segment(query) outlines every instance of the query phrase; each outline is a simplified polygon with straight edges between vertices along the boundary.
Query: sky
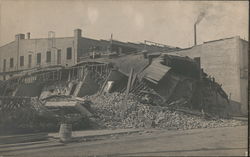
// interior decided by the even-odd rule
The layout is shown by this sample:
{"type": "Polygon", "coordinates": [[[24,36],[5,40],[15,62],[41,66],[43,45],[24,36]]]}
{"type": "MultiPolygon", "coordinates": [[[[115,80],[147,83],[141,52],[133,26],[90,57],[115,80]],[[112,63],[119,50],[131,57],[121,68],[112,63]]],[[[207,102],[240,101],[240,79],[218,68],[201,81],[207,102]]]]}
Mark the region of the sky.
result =
{"type": "Polygon", "coordinates": [[[197,43],[201,44],[206,41],[221,39],[239,35],[243,39],[248,39],[248,1],[154,1],[145,1],[141,0],[137,1],[110,1],[91,1],[83,0],[85,1],[75,0],[71,1],[67,0],[54,0],[50,1],[46,0],[37,1],[33,0],[0,0],[0,46],[8,43],[14,40],[15,34],[31,32],[31,38],[44,38],[48,37],[48,31],[54,31],[57,37],[62,37],[73,36],[73,30],[77,28],[82,29],[82,36],[95,39],[110,39],[111,33],[113,34],[113,39],[128,42],[141,42],[148,40],[164,44],[183,48],[193,46],[194,38],[194,23],[200,21],[197,25],[197,43]]]}

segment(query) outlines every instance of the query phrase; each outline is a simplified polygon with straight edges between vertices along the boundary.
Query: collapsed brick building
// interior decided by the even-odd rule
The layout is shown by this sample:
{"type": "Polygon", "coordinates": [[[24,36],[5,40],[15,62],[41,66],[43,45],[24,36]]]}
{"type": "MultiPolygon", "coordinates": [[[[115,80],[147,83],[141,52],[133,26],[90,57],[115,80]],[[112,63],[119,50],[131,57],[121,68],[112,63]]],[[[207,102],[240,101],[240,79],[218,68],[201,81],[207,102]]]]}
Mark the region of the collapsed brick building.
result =
{"type": "MultiPolygon", "coordinates": [[[[136,54],[143,51],[149,54],[164,54],[179,55],[183,57],[187,56],[197,61],[197,62],[204,71],[218,82],[227,94],[232,103],[240,104],[242,113],[247,113],[248,81],[248,42],[237,37],[229,38],[207,42],[185,49],[154,43],[149,44],[143,43],[126,43],[111,39],[112,40],[98,40],[82,37],[81,29],[75,29],[73,37],[56,38],[54,32],[50,32],[48,38],[38,39],[34,39],[30,38],[30,33],[27,33],[26,38],[24,34],[20,34],[16,35],[15,41],[0,47],[0,80],[5,80],[20,75],[20,72],[29,72],[30,70],[37,71],[38,73],[49,67],[71,67],[75,65],[80,64],[85,61],[93,61],[89,57],[97,52],[103,56],[114,53],[125,55],[132,54],[136,54]]],[[[143,67],[149,63],[141,58],[141,59],[133,61],[125,57],[124,61],[116,58],[109,59],[110,62],[113,62],[119,66],[121,72],[128,75],[130,68],[143,67]],[[126,61],[128,59],[131,61],[126,61]]],[[[100,63],[102,61],[101,57],[99,61],[100,63]]]]}

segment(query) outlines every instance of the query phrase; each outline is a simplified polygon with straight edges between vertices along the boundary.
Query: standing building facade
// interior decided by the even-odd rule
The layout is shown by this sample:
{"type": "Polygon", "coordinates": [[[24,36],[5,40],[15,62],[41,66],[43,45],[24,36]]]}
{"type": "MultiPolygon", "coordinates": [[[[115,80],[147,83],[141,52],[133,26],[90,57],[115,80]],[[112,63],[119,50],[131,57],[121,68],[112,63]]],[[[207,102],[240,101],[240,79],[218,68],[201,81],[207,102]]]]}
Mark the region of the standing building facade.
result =
{"type": "Polygon", "coordinates": [[[248,45],[249,43],[238,36],[234,37],[223,39],[205,42],[200,45],[196,45],[190,48],[185,49],[178,51],[173,52],[179,55],[184,56],[188,56],[191,58],[196,59],[200,61],[201,68],[210,76],[215,78],[215,81],[222,85],[222,87],[226,92],[228,94],[229,98],[233,103],[237,103],[241,104],[241,109],[242,113],[247,114],[248,108],[248,56],[249,52],[248,45]]]}
{"type": "Polygon", "coordinates": [[[134,53],[146,49],[150,51],[176,50],[180,48],[167,46],[167,45],[160,46],[148,45],[144,44],[128,43],[115,40],[98,40],[82,37],[82,29],[75,29],[73,37],[63,37],[59,38],[55,37],[55,33],[50,31],[48,34],[48,38],[42,38],[32,39],[30,33],[27,33],[25,39],[25,34],[17,34],[14,41],[0,47],[0,80],[6,80],[10,78],[21,71],[32,69],[42,68],[54,66],[61,66],[65,67],[74,65],[83,58],[89,57],[89,53],[94,51],[107,52],[130,53],[134,53]]]}
{"type": "Polygon", "coordinates": [[[70,37],[56,38],[52,36],[48,38],[32,39],[31,40],[29,32],[26,39],[24,34],[17,34],[14,41],[1,47],[0,48],[0,71],[2,74],[2,79],[7,79],[17,72],[29,69],[36,68],[41,68],[55,65],[59,65],[66,66],[75,64],[77,61],[77,52],[78,48],[77,45],[79,30],[75,30],[75,34],[74,37],[70,37]]]}

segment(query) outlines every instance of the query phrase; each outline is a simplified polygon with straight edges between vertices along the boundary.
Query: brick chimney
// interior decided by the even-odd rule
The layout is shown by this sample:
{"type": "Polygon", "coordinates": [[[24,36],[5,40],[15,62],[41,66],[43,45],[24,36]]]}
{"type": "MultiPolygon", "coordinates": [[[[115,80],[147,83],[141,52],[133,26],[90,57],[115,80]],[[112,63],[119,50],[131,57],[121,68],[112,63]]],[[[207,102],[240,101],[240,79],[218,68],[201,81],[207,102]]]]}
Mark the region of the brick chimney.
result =
{"type": "Polygon", "coordinates": [[[16,36],[15,34],[15,39],[18,40],[25,39],[25,34],[17,34],[16,36]]]}
{"type": "Polygon", "coordinates": [[[29,32],[28,31],[26,35],[28,40],[29,38],[30,40],[30,37],[31,33],[29,32]]]}
{"type": "Polygon", "coordinates": [[[75,29],[74,32],[74,37],[81,38],[82,36],[82,30],[80,29],[75,29]]]}

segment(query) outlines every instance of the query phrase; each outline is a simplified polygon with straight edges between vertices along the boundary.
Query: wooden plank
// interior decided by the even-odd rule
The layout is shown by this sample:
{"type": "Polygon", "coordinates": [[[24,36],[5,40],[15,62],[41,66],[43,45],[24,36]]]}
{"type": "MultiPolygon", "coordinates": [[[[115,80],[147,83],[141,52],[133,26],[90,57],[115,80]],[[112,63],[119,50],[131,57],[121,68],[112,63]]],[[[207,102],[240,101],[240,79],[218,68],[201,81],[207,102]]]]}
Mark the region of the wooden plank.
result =
{"type": "Polygon", "coordinates": [[[101,68],[101,76],[103,72],[102,73],[103,67],[102,65],[101,68]]]}
{"type": "Polygon", "coordinates": [[[151,66],[147,68],[146,71],[162,71],[160,72],[168,71],[169,68],[160,68],[151,66]]]}
{"type": "Polygon", "coordinates": [[[146,79],[154,83],[154,84],[158,84],[158,82],[150,78],[146,77],[146,79]]]}
{"type": "Polygon", "coordinates": [[[164,75],[163,74],[161,75],[157,73],[151,73],[146,75],[147,76],[149,76],[153,78],[154,79],[159,80],[156,78],[162,78],[164,75]]]}
{"type": "Polygon", "coordinates": [[[163,70],[165,71],[158,69],[147,69],[147,71],[145,71],[146,74],[150,73],[148,74],[153,73],[155,73],[160,74],[168,72],[166,71],[168,70],[163,70]]]}
{"type": "Polygon", "coordinates": [[[150,78],[152,80],[159,81],[170,69],[170,68],[166,66],[165,69],[152,68],[152,66],[150,69],[150,67],[145,71],[146,77],[150,78]]]}

